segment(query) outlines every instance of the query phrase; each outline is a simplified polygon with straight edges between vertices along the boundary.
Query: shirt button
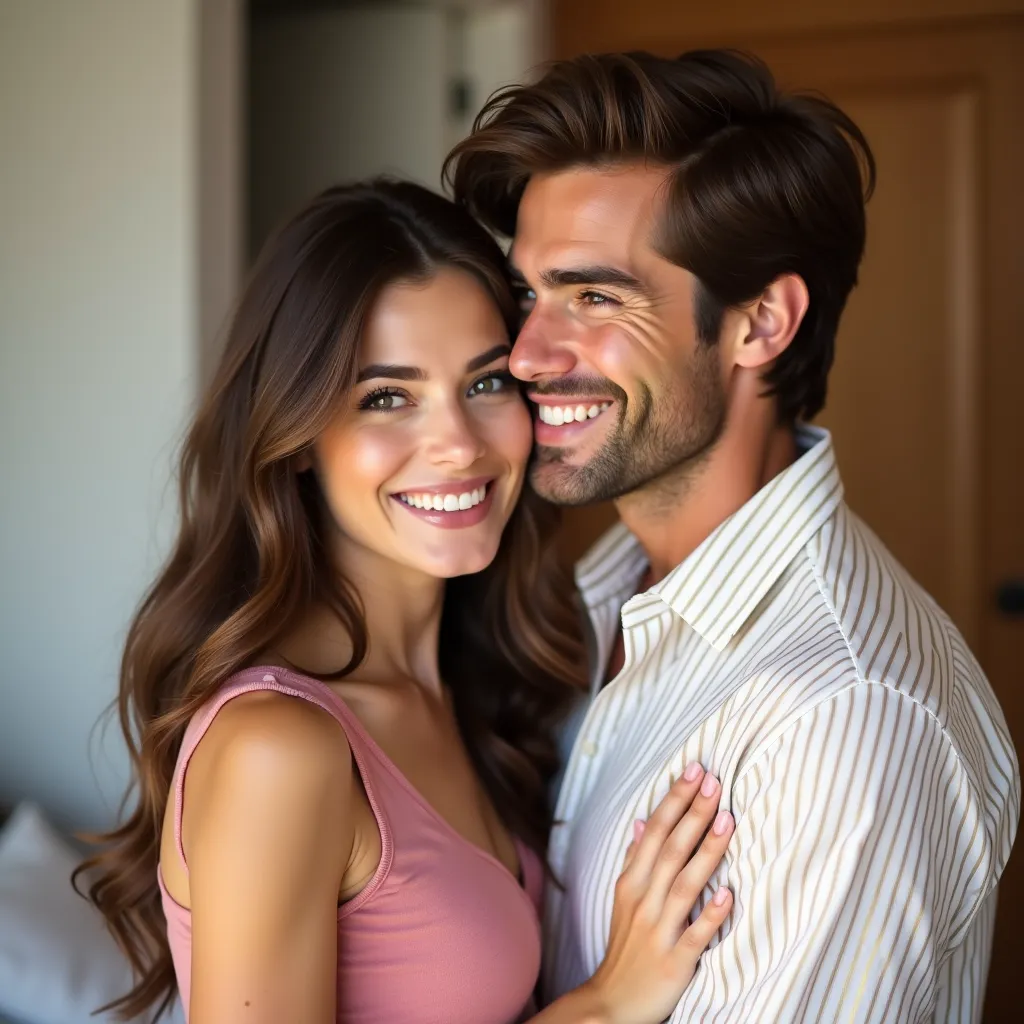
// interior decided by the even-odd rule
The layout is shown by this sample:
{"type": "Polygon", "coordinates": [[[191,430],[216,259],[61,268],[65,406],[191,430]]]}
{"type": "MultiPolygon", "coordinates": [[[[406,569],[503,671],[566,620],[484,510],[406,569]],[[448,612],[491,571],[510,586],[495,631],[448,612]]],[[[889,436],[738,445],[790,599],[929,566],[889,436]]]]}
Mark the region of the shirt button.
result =
{"type": "Polygon", "coordinates": [[[586,739],[582,744],[582,751],[586,757],[592,757],[597,754],[598,748],[597,743],[590,739],[586,739]]]}

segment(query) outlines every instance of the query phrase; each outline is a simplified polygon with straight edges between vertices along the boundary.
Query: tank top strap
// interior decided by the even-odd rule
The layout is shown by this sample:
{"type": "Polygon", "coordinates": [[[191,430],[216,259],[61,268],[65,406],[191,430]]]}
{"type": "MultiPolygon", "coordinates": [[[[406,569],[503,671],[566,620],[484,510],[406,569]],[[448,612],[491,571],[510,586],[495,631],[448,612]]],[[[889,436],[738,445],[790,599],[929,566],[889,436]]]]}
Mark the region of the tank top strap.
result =
{"type": "Polygon", "coordinates": [[[174,806],[174,829],[175,847],[186,874],[188,870],[182,840],[182,824],[185,778],[189,762],[198,745],[220,711],[232,699],[251,692],[272,691],[312,702],[336,719],[344,731],[365,791],[378,825],[382,845],[381,868],[385,875],[393,856],[392,834],[383,805],[376,791],[374,772],[370,766],[374,761],[362,728],[354,714],[325,683],[273,666],[257,666],[232,675],[193,717],[186,728],[178,756],[172,783],[174,806]]]}

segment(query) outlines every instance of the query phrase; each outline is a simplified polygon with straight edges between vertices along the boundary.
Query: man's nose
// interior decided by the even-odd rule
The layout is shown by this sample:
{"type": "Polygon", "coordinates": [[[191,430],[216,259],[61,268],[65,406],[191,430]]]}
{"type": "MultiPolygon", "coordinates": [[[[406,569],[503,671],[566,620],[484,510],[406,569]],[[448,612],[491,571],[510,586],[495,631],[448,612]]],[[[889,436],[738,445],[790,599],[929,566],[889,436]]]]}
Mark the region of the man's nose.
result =
{"type": "Polygon", "coordinates": [[[575,367],[577,362],[573,346],[564,329],[560,329],[557,318],[544,316],[535,308],[526,319],[513,346],[509,363],[511,372],[519,379],[529,382],[537,382],[548,378],[568,375],[575,367]]]}

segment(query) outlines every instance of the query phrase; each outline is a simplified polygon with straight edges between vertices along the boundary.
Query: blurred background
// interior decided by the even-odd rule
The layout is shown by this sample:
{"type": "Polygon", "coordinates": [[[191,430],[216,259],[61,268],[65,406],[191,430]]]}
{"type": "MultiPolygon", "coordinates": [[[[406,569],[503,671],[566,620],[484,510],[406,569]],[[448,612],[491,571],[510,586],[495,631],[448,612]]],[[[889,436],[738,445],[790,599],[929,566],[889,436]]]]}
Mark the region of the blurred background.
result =
{"type": "MultiPolygon", "coordinates": [[[[0,805],[32,798],[63,831],[110,826],[128,773],[116,727],[93,729],[114,691],[125,623],[166,549],[173,525],[172,463],[183,426],[215,356],[218,332],[246,267],[273,225],[318,189],[339,180],[386,170],[438,188],[440,163],[494,87],[528,76],[542,60],[589,51],[641,48],[669,54],[704,45],[734,45],[763,56],[785,85],[824,91],[860,122],[880,165],[862,279],[843,323],[824,424],[833,429],[850,502],[958,623],[994,684],[1017,744],[1024,745],[1024,0],[722,0],[710,5],[671,0],[380,0],[0,0],[0,805]]],[[[1024,856],[1017,850],[1003,886],[985,1021],[1020,1020],[1013,968],[1024,962],[1024,943],[1013,919],[1024,907],[1024,856]]],[[[578,554],[611,520],[610,509],[574,511],[566,533],[566,556],[578,554]]]]}

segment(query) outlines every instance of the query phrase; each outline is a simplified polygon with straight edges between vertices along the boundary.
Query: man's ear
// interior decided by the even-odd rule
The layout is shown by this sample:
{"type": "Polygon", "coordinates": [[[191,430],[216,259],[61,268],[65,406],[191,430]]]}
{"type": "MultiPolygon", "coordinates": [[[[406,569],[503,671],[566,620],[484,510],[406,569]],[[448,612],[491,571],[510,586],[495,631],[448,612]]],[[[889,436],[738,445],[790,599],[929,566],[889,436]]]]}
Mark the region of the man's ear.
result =
{"type": "Polygon", "coordinates": [[[797,274],[784,274],[772,281],[757,299],[741,308],[745,328],[737,334],[733,355],[734,365],[750,368],[759,368],[776,360],[790,344],[808,309],[809,295],[805,282],[797,274]]]}

